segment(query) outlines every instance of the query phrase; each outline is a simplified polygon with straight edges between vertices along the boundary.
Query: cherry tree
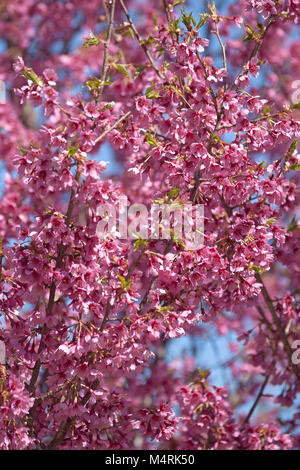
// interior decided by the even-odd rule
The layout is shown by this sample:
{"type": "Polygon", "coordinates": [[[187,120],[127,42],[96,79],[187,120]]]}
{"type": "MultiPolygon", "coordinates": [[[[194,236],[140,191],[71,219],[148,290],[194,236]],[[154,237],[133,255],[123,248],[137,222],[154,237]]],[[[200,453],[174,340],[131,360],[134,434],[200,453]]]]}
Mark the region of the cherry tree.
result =
{"type": "Polygon", "coordinates": [[[13,0],[0,5],[0,29],[1,33],[0,78],[6,85],[6,102],[0,105],[0,153],[6,175],[0,205],[1,342],[5,345],[5,358],[0,370],[0,449],[287,449],[299,447],[300,337],[300,226],[297,220],[300,204],[300,156],[298,152],[300,84],[299,0],[243,0],[221,5],[210,3],[201,11],[192,10],[180,0],[111,0],[107,1],[13,0]],[[172,233],[170,239],[122,238],[111,232],[101,239],[97,234],[99,205],[115,205],[126,195],[130,204],[191,204],[204,206],[204,243],[193,251],[172,233]],[[214,327],[220,337],[233,332],[239,340],[230,345],[233,355],[225,365],[235,382],[234,393],[213,383],[208,370],[197,369],[197,357],[184,357],[170,364],[166,353],[169,343],[185,335],[193,341],[207,341],[207,330],[214,327]],[[98,158],[104,144],[110,145],[123,170],[121,175],[107,176],[105,163],[98,158]],[[290,411],[286,420],[279,412],[283,406],[290,411]],[[265,392],[272,385],[272,395],[265,392]]]}

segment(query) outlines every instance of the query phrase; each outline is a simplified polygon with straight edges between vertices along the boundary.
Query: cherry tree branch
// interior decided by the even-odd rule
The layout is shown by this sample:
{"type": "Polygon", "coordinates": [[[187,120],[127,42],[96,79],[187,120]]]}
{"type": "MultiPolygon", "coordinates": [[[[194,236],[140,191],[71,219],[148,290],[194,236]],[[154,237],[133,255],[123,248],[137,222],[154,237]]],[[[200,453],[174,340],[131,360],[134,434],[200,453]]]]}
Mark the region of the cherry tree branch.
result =
{"type": "Polygon", "coordinates": [[[261,290],[266,304],[270,312],[279,336],[283,344],[285,350],[289,358],[291,366],[298,380],[300,381],[300,372],[296,364],[293,363],[292,358],[293,352],[290,345],[287,337],[279,319],[270,296],[267,290],[260,274],[256,272],[256,279],[262,286],[261,290]]]}
{"type": "Polygon", "coordinates": [[[109,47],[111,40],[113,28],[114,20],[115,8],[116,0],[112,0],[110,11],[109,22],[105,44],[104,49],[104,56],[103,60],[101,76],[101,81],[102,83],[97,100],[98,103],[101,99],[101,96],[103,91],[104,85],[105,82],[108,69],[108,61],[109,47]]]}
{"type": "Polygon", "coordinates": [[[259,403],[259,402],[263,395],[265,389],[267,385],[270,378],[270,374],[266,376],[260,388],[257,396],[253,404],[243,422],[243,425],[248,424],[250,419],[259,403]]]}
{"type": "Polygon", "coordinates": [[[95,144],[97,144],[99,142],[107,135],[113,130],[123,121],[130,115],[132,111],[129,111],[126,113],[120,118],[116,121],[114,125],[109,128],[105,131],[99,136],[95,139],[95,144]]]}
{"type": "Polygon", "coordinates": [[[261,36],[257,42],[250,55],[248,59],[243,63],[242,68],[232,83],[229,90],[231,91],[234,86],[235,85],[237,80],[239,79],[243,72],[245,65],[248,64],[256,57],[262,46],[264,38],[265,38],[266,34],[270,27],[275,21],[275,19],[274,15],[271,15],[269,20],[261,36]]]}
{"type": "Polygon", "coordinates": [[[162,76],[151,55],[145,43],[142,39],[133,22],[125,5],[123,1],[124,0],[119,0],[122,8],[133,31],[135,36],[143,50],[149,61],[152,67],[160,78],[162,78],[162,76]]]}
{"type": "MultiPolygon", "coordinates": [[[[28,388],[28,390],[31,395],[35,395],[35,390],[41,366],[41,361],[39,357],[34,366],[30,382],[28,388]]],[[[46,310],[46,314],[50,317],[52,314],[54,304],[56,289],[56,285],[53,279],[50,287],[48,303],[46,310]]],[[[75,192],[73,188],[71,191],[70,198],[66,214],[66,225],[69,225],[72,214],[74,208],[74,204],[75,192]]],[[[56,269],[60,269],[62,267],[62,263],[64,254],[64,245],[65,244],[61,243],[58,248],[58,253],[56,261],[56,269]]],[[[42,351],[44,346],[43,335],[42,334],[39,346],[38,353],[39,355],[42,351]]],[[[77,169],[76,175],[76,179],[77,183],[79,182],[80,174],[77,169]]]]}
{"type": "MultiPolygon", "coordinates": [[[[216,22],[216,29],[214,32],[217,38],[220,45],[222,51],[223,63],[224,68],[227,73],[227,64],[226,51],[225,46],[222,40],[220,35],[219,30],[218,22],[216,22]]],[[[226,78],[224,78],[224,91],[226,90],[227,86],[226,78]]]]}
{"type": "Polygon", "coordinates": [[[163,0],[163,4],[164,8],[168,23],[170,24],[171,22],[171,17],[170,12],[168,6],[168,2],[167,0],[163,0]]]}

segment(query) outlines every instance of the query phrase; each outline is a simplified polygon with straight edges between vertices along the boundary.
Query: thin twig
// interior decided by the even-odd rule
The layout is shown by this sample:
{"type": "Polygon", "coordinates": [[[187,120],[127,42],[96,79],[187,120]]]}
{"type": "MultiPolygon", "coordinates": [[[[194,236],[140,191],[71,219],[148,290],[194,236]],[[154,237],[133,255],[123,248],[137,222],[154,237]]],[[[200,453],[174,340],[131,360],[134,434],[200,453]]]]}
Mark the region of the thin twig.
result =
{"type": "Polygon", "coordinates": [[[163,78],[151,55],[149,52],[147,47],[145,43],[142,39],[134,24],[124,3],[123,0],[119,0],[122,8],[133,31],[135,36],[143,50],[149,61],[152,67],[160,78],[163,78]]]}
{"type": "Polygon", "coordinates": [[[167,0],[163,0],[164,9],[165,11],[168,23],[171,23],[171,17],[170,12],[168,6],[168,2],[167,0]]]}
{"type": "Polygon", "coordinates": [[[293,352],[290,345],[287,337],[281,324],[280,320],[277,315],[273,303],[267,290],[260,274],[256,272],[256,279],[262,286],[261,291],[264,298],[266,304],[271,314],[276,328],[279,336],[283,344],[285,350],[289,358],[291,366],[298,380],[300,381],[300,372],[296,364],[293,363],[292,358],[293,352]]]}
{"type": "Polygon", "coordinates": [[[248,423],[258,404],[260,400],[263,395],[265,388],[269,380],[270,376],[270,374],[266,376],[261,386],[258,394],[252,406],[243,422],[243,426],[244,425],[248,423]]]}
{"type": "Polygon", "coordinates": [[[108,27],[106,39],[104,47],[104,54],[102,66],[101,78],[101,85],[98,96],[97,97],[97,103],[99,103],[100,102],[105,82],[108,69],[108,65],[109,47],[111,39],[113,27],[114,20],[115,8],[116,0],[112,0],[109,19],[109,25],[108,27]]]}
{"type": "Polygon", "coordinates": [[[127,113],[120,118],[119,119],[119,120],[115,122],[115,124],[105,131],[98,137],[96,138],[95,143],[95,144],[102,140],[103,138],[113,130],[124,120],[131,114],[131,111],[128,111],[127,113]]]}
{"type": "Polygon", "coordinates": [[[250,63],[252,59],[254,59],[257,55],[261,47],[262,47],[263,41],[268,30],[275,20],[273,15],[271,15],[269,21],[266,26],[263,33],[257,42],[250,55],[248,59],[244,62],[241,70],[238,74],[237,76],[232,83],[230,87],[230,91],[231,91],[236,82],[242,74],[244,69],[245,65],[250,63]]]}
{"type": "MultiPolygon", "coordinates": [[[[219,43],[222,51],[223,61],[223,65],[226,72],[227,72],[227,63],[225,46],[223,42],[222,41],[219,31],[218,23],[216,21],[216,30],[213,32],[215,33],[219,43]]],[[[224,80],[224,91],[226,90],[227,86],[226,77],[224,80]]]]}

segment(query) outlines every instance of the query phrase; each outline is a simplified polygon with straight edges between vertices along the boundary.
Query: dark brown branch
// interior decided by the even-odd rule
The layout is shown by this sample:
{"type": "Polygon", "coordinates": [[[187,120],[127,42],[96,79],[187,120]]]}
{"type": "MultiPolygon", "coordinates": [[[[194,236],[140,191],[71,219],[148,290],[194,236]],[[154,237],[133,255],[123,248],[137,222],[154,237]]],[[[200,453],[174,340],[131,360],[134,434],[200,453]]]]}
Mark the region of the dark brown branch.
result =
{"type": "Polygon", "coordinates": [[[163,0],[163,2],[164,8],[168,23],[171,23],[171,17],[170,12],[168,6],[168,2],[167,0],[163,0]]]}
{"type": "Polygon", "coordinates": [[[258,394],[252,406],[243,422],[244,425],[248,423],[256,408],[259,403],[260,400],[263,395],[265,388],[269,380],[270,376],[271,375],[267,375],[264,380],[261,386],[258,394]]]}

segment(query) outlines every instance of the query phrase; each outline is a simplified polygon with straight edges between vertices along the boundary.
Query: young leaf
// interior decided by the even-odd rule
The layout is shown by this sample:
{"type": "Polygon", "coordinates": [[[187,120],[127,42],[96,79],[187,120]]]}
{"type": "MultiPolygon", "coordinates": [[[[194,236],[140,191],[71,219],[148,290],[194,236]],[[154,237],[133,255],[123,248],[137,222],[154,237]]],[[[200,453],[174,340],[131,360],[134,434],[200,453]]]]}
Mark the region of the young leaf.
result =
{"type": "Polygon", "coordinates": [[[295,216],[294,216],[289,225],[287,229],[288,233],[289,232],[293,231],[298,230],[298,226],[297,222],[295,218],[295,216]]]}
{"type": "Polygon", "coordinates": [[[159,143],[155,138],[150,132],[147,132],[146,135],[146,142],[150,145],[156,147],[160,146],[159,145],[159,143]]]}
{"type": "Polygon", "coordinates": [[[146,98],[151,99],[155,99],[160,97],[161,96],[159,92],[155,88],[155,84],[154,84],[147,88],[147,89],[145,94],[146,98]]]}
{"type": "Polygon", "coordinates": [[[127,70],[126,65],[122,64],[114,64],[114,66],[117,70],[128,78],[130,78],[130,76],[127,70]]]}
{"type": "Polygon", "coordinates": [[[33,70],[32,68],[25,67],[24,71],[24,75],[23,76],[29,80],[30,80],[40,86],[42,86],[44,85],[42,80],[39,77],[33,70]]]}
{"type": "Polygon", "coordinates": [[[132,281],[130,280],[132,279],[125,280],[127,279],[118,273],[118,277],[121,282],[122,286],[123,289],[126,290],[130,289],[132,281]]]}
{"type": "Polygon", "coordinates": [[[95,45],[99,45],[101,41],[92,33],[92,30],[89,34],[89,37],[85,38],[83,45],[83,47],[87,48],[95,45]]]}

